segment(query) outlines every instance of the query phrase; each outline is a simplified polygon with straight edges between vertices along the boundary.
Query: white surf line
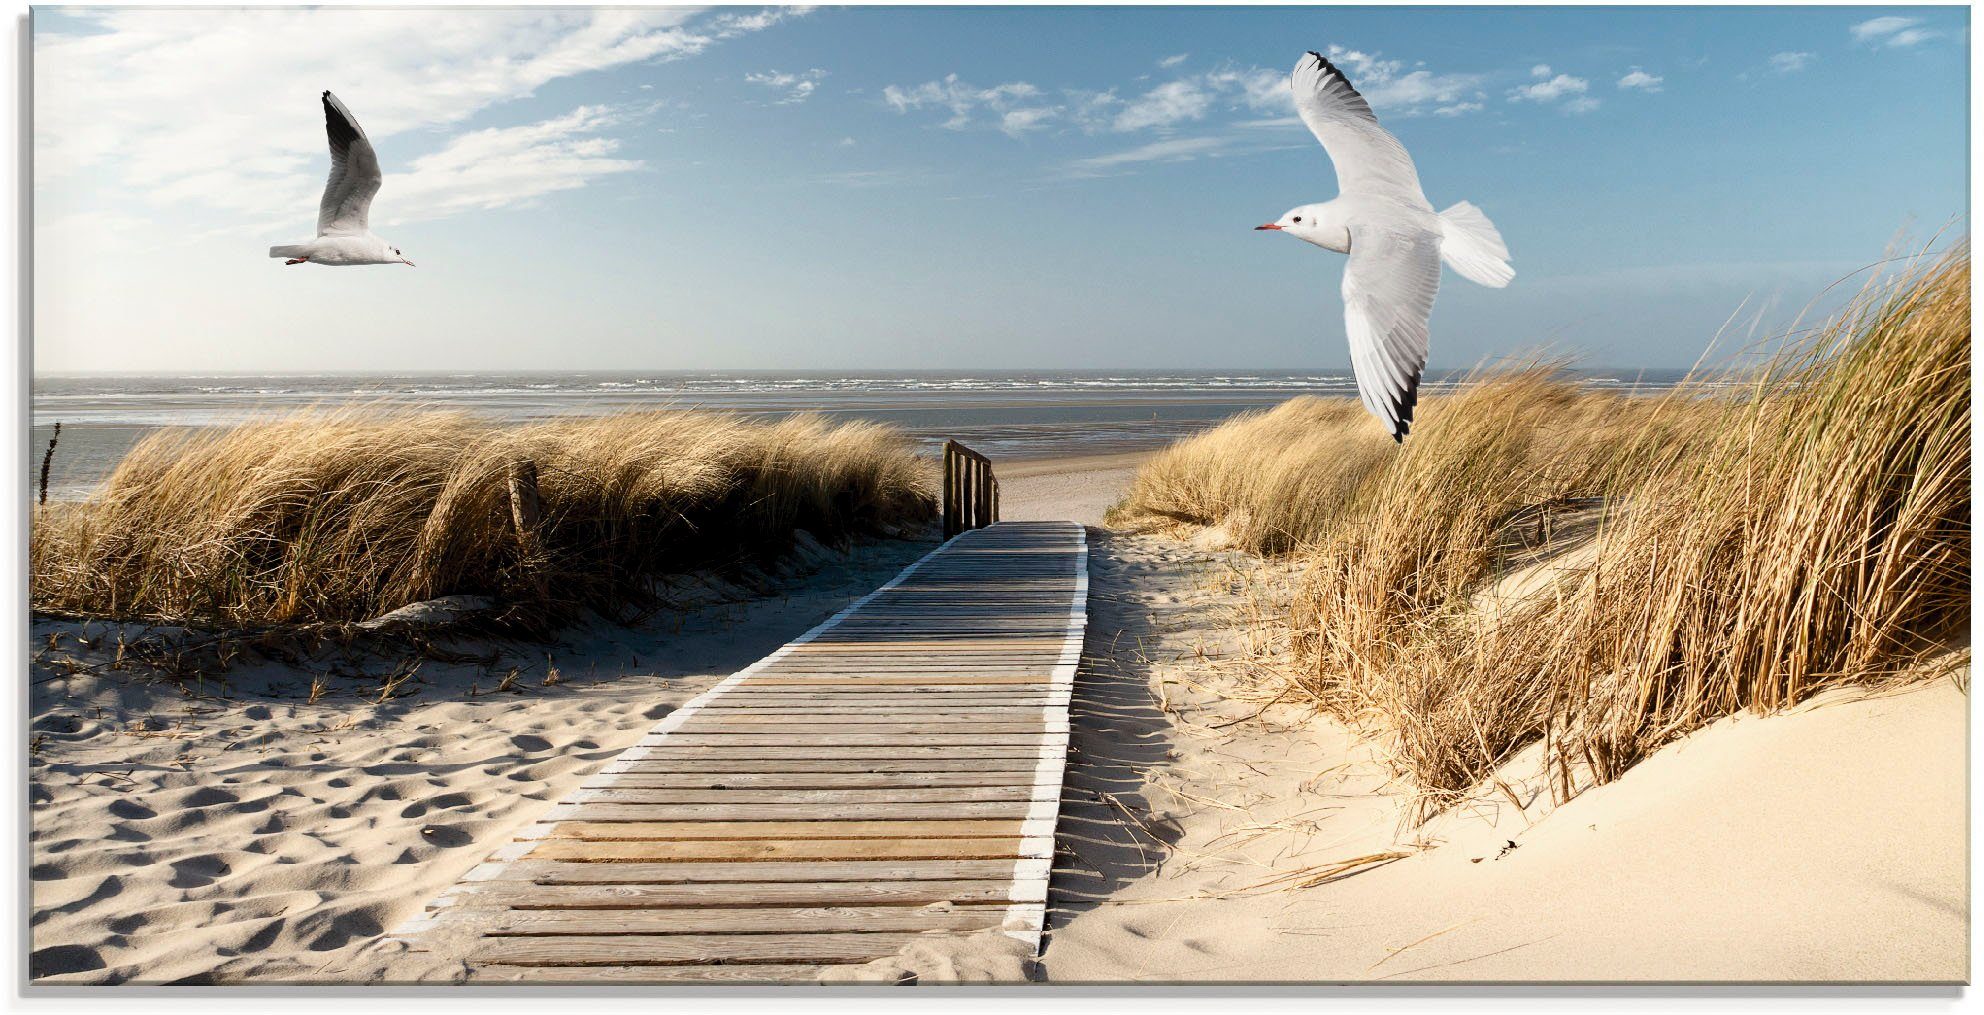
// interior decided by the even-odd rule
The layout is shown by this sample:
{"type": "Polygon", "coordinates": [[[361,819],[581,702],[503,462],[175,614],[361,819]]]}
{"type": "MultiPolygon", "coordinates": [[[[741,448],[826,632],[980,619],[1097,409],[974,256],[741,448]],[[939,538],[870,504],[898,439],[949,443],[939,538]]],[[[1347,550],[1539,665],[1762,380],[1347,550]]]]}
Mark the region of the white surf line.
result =
{"type": "Polygon", "coordinates": [[[1068,627],[1060,657],[1050,675],[1048,702],[1042,709],[1042,722],[1046,732],[1039,752],[1030,807],[1021,832],[1022,840],[1013,872],[1008,911],[1001,932],[1026,943],[1037,956],[1044,927],[1045,902],[1051,871],[1070,731],[1069,708],[1075,674],[1079,666],[1085,638],[1089,578],[1086,527],[1076,525],[1076,579],[1070,606],[1068,627]]]}
{"type": "MultiPolygon", "coordinates": [[[[962,533],[947,540],[913,562],[886,583],[854,601],[834,615],[745,668],[735,672],[659,720],[644,737],[665,736],[726,691],[803,645],[830,631],[863,606],[896,587],[966,534],[962,533]]],[[[457,884],[500,879],[510,865],[529,853],[573,806],[592,798],[601,787],[581,786],[542,814],[535,822],[518,831],[511,841],[498,848],[460,878],[457,884]]],[[[403,938],[431,929],[459,910],[453,886],[429,901],[426,907],[388,934],[386,938],[403,938]]],[[[630,763],[646,758],[654,747],[638,745],[628,748],[587,780],[606,779],[626,771],[630,763]]]]}

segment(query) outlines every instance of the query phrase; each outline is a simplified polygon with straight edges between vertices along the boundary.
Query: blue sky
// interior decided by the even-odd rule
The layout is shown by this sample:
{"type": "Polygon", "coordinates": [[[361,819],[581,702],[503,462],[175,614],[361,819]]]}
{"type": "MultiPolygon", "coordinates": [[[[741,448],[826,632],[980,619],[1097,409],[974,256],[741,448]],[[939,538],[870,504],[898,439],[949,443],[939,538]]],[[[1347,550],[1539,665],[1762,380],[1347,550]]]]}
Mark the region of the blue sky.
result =
{"type": "Polygon", "coordinates": [[[1766,9],[1356,8],[433,10],[117,11],[42,9],[36,15],[36,357],[40,372],[788,368],[1344,368],[1339,257],[1250,227],[1336,190],[1329,161],[1290,110],[1285,75],[1304,49],[1330,50],[1412,153],[1435,207],[1470,199],[1501,227],[1519,275],[1508,290],[1482,290],[1448,273],[1432,321],[1435,368],[1547,347],[1595,366],[1686,367],[1731,315],[1781,329],[1829,282],[1967,213],[1967,11],[1959,7],[1766,9]],[[289,268],[264,256],[267,245],[307,240],[327,164],[316,91],[336,90],[372,135],[387,173],[372,225],[420,267],[289,268]]]}

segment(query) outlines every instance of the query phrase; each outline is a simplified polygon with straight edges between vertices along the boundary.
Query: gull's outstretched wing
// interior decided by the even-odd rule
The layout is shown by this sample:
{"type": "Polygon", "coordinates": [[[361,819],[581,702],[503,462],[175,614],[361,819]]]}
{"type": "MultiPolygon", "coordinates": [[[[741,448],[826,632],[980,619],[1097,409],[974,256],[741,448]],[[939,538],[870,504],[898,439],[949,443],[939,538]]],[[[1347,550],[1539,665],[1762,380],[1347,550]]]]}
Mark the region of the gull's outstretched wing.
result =
{"type": "Polygon", "coordinates": [[[363,233],[368,231],[369,205],[381,186],[382,175],[375,151],[354,117],[330,91],[322,94],[332,166],[320,206],[317,235],[363,233]]]}
{"type": "Polygon", "coordinates": [[[1361,399],[1395,439],[1402,442],[1412,422],[1420,378],[1428,355],[1428,322],[1439,284],[1441,267],[1439,235],[1429,232],[1353,226],[1348,264],[1341,284],[1348,338],[1361,399]]]}
{"type": "Polygon", "coordinates": [[[1309,52],[1303,56],[1290,76],[1297,112],[1326,150],[1335,166],[1340,194],[1380,197],[1430,211],[1410,156],[1396,138],[1380,126],[1368,103],[1336,66],[1319,53],[1309,52]]]}

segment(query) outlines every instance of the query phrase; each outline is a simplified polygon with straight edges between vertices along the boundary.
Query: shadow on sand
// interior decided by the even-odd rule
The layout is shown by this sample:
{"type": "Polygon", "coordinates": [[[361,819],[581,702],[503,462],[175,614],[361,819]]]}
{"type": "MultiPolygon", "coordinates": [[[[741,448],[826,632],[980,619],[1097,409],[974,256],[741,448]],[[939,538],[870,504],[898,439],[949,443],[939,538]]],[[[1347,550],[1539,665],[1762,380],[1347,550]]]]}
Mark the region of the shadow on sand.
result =
{"type": "Polygon", "coordinates": [[[1170,723],[1150,687],[1150,663],[1142,651],[1157,641],[1165,610],[1178,607],[1144,601],[1133,592],[1139,581],[1150,581],[1153,564],[1132,562],[1114,550],[1119,536],[1091,527],[1089,625],[1071,702],[1071,734],[1046,922],[1049,935],[1077,914],[1097,906],[1122,887],[1160,868],[1180,834],[1169,820],[1155,815],[1145,795],[1146,772],[1171,756],[1170,723]]]}

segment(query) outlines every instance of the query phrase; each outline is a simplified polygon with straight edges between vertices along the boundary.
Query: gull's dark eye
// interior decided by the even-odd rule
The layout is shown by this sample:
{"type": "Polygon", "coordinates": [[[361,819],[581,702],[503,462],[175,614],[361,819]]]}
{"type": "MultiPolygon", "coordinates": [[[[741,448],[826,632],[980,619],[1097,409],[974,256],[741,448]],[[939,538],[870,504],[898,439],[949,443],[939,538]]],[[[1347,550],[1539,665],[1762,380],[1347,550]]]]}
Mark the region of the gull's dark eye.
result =
{"type": "Polygon", "coordinates": [[[1293,222],[1299,224],[1302,220],[1301,216],[1297,216],[1293,218],[1293,222]]]}

